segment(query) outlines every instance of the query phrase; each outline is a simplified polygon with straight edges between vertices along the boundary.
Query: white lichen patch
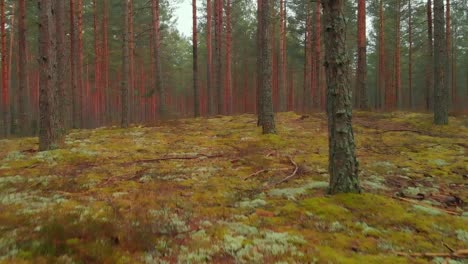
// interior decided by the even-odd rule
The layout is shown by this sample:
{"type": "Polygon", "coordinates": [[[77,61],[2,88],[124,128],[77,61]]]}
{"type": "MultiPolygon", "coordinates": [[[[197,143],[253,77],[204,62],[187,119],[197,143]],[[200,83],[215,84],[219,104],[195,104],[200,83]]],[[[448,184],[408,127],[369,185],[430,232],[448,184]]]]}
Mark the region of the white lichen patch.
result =
{"type": "Polygon", "coordinates": [[[274,196],[280,197],[284,197],[290,200],[296,200],[296,198],[307,193],[309,191],[313,189],[324,189],[328,187],[328,182],[316,181],[312,181],[300,186],[302,187],[290,188],[274,189],[268,192],[269,195],[274,196]]]}

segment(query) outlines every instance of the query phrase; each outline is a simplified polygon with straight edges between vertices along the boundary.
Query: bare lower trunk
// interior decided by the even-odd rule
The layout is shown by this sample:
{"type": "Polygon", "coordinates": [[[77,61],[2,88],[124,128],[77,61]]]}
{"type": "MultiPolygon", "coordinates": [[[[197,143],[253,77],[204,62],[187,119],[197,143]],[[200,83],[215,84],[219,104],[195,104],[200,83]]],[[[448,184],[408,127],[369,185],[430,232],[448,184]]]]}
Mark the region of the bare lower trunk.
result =
{"type": "Polygon", "coordinates": [[[438,125],[444,125],[448,124],[448,89],[446,80],[447,66],[446,39],[445,31],[444,8],[444,0],[434,0],[434,123],[438,125]]]}
{"type": "Polygon", "coordinates": [[[325,44],[326,48],[325,63],[328,88],[327,99],[328,129],[329,127],[329,164],[330,182],[329,193],[333,194],[337,193],[350,192],[360,193],[360,189],[358,177],[358,163],[356,159],[354,138],[351,120],[352,120],[352,105],[349,75],[349,65],[350,61],[347,55],[346,44],[346,27],[345,18],[343,12],[343,0],[323,0],[324,18],[324,22],[327,26],[325,33],[325,44]]]}

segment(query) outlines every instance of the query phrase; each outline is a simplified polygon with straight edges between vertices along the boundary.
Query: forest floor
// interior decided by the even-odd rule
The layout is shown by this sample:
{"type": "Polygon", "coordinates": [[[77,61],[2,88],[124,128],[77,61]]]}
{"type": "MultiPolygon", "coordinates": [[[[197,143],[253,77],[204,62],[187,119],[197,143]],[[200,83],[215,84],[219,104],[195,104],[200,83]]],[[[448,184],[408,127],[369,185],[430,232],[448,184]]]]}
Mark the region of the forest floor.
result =
{"type": "Polygon", "coordinates": [[[468,207],[462,203],[468,201],[467,181],[468,175],[468,117],[450,117],[450,126],[433,127],[431,115],[415,113],[377,113],[357,112],[353,117],[363,194],[326,195],[328,177],[327,169],[328,155],[326,118],[324,114],[313,114],[307,117],[288,112],[277,116],[278,135],[262,136],[253,115],[178,120],[165,122],[151,127],[140,126],[127,129],[111,128],[72,131],[67,137],[65,149],[38,153],[37,138],[0,140],[0,263],[380,263],[466,263],[466,250],[468,246],[468,207]],[[417,253],[443,253],[451,256],[449,261],[442,255],[417,256],[417,253]]]}

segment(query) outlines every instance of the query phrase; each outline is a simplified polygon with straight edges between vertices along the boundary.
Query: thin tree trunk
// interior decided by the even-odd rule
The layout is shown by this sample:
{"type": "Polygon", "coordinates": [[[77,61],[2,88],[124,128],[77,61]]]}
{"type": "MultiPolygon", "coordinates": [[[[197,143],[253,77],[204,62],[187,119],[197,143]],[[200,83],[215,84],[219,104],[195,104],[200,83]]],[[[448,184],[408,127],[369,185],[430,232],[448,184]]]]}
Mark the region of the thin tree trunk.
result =
{"type": "Polygon", "coordinates": [[[226,65],[225,74],[226,74],[225,78],[226,82],[225,87],[225,102],[226,114],[232,114],[232,35],[231,12],[231,0],[226,0],[226,65]]]}
{"type": "Polygon", "coordinates": [[[165,87],[163,82],[162,69],[161,55],[160,44],[160,11],[159,0],[152,0],[152,5],[153,27],[154,48],[155,64],[155,70],[156,88],[158,92],[158,112],[161,118],[165,118],[167,113],[166,98],[166,92],[165,87]]]}
{"type": "Polygon", "coordinates": [[[214,15],[215,19],[215,66],[216,70],[215,79],[216,91],[217,97],[216,95],[217,107],[217,114],[224,114],[224,103],[223,105],[224,97],[224,91],[222,73],[222,56],[221,52],[222,44],[221,40],[222,36],[222,27],[223,23],[222,14],[222,4],[223,0],[215,0],[215,11],[214,15]]]}
{"type": "Polygon", "coordinates": [[[128,37],[129,45],[129,78],[128,82],[129,100],[128,106],[129,110],[129,122],[133,122],[135,117],[135,106],[136,108],[135,99],[135,48],[134,25],[134,16],[133,18],[134,10],[134,1],[130,0],[129,5],[129,30],[128,37]]]}
{"type": "Polygon", "coordinates": [[[451,15],[451,9],[450,0],[446,0],[446,16],[445,14],[446,22],[446,47],[447,57],[446,78],[446,85],[450,92],[451,101],[451,105],[454,105],[455,91],[455,90],[452,84],[452,60],[455,60],[452,56],[452,36],[451,15]]]}
{"type": "Polygon", "coordinates": [[[18,63],[19,72],[18,70],[18,121],[19,135],[24,136],[31,134],[28,115],[27,111],[28,99],[28,69],[27,50],[26,43],[27,45],[26,32],[26,0],[19,0],[19,8],[18,31],[18,48],[19,46],[18,55],[19,60],[18,63]]]}
{"type": "Polygon", "coordinates": [[[409,55],[408,62],[409,60],[408,71],[408,105],[409,109],[412,109],[413,105],[413,68],[412,70],[413,62],[413,22],[412,15],[413,17],[412,5],[411,0],[408,0],[408,11],[409,13],[408,18],[409,50],[409,55]]]}
{"type": "Polygon", "coordinates": [[[200,100],[199,96],[198,77],[198,49],[197,28],[197,9],[196,0],[192,0],[193,30],[193,40],[192,38],[193,46],[193,81],[194,103],[194,116],[199,118],[200,114],[200,100]]]}
{"type": "Polygon", "coordinates": [[[432,0],[427,0],[427,7],[426,5],[427,13],[426,11],[427,16],[428,34],[427,33],[428,40],[427,47],[428,51],[427,52],[426,75],[426,88],[425,92],[426,98],[426,109],[428,110],[432,108],[433,106],[434,81],[433,66],[434,49],[433,44],[433,27],[432,4],[432,0]]]}
{"type": "Polygon", "coordinates": [[[399,105],[401,101],[401,48],[401,27],[400,29],[401,23],[401,0],[397,0],[397,16],[395,28],[396,30],[395,53],[395,90],[392,94],[391,107],[390,109],[398,109],[399,105]]]}
{"type": "Polygon", "coordinates": [[[263,134],[275,134],[276,132],[275,121],[272,98],[272,62],[270,42],[271,40],[271,21],[272,23],[271,14],[271,0],[262,0],[262,14],[261,18],[262,22],[261,35],[261,47],[262,55],[261,59],[262,67],[262,104],[263,108],[262,115],[263,113],[262,124],[263,134]]]}
{"type": "Polygon", "coordinates": [[[383,0],[380,0],[379,11],[379,39],[378,43],[379,57],[379,68],[378,81],[377,100],[379,108],[383,108],[384,104],[383,103],[385,98],[384,93],[386,94],[387,89],[386,88],[386,80],[385,75],[386,71],[385,66],[385,44],[384,21],[383,0]]]}
{"type": "Polygon", "coordinates": [[[263,28],[262,21],[262,0],[257,0],[257,48],[256,52],[257,52],[256,62],[257,66],[257,70],[256,74],[257,80],[256,94],[257,106],[256,105],[258,117],[257,126],[263,126],[263,111],[262,88],[263,83],[262,78],[262,62],[261,58],[262,54],[262,26],[263,28]]]}
{"type": "Polygon", "coordinates": [[[322,24],[321,19],[322,21],[321,15],[322,17],[321,10],[321,0],[317,0],[316,6],[315,23],[315,34],[316,38],[315,45],[315,61],[316,61],[315,65],[316,69],[315,71],[316,75],[315,77],[318,100],[318,105],[317,105],[319,109],[323,108],[325,95],[324,97],[325,92],[322,88],[322,73],[323,69],[322,48],[321,44],[322,40],[322,24]]]}
{"type": "Polygon", "coordinates": [[[448,124],[448,89],[446,79],[447,69],[447,60],[446,41],[444,11],[444,0],[434,0],[434,96],[434,123],[437,125],[444,125],[448,124]]]}
{"type": "Polygon", "coordinates": [[[6,33],[6,23],[5,4],[5,0],[1,0],[0,3],[1,29],[0,31],[1,37],[1,61],[2,73],[1,71],[2,77],[2,95],[3,117],[3,129],[4,127],[3,136],[8,137],[10,133],[10,123],[9,118],[10,102],[8,72],[7,60],[6,33]]]}
{"type": "Polygon", "coordinates": [[[124,24],[122,36],[123,41],[122,45],[122,71],[121,94],[121,127],[126,128],[129,126],[129,111],[128,107],[129,99],[129,77],[130,73],[129,64],[129,25],[130,19],[131,13],[130,15],[131,10],[130,6],[132,0],[124,0],[124,24]]]}
{"type": "Polygon", "coordinates": [[[84,80],[83,75],[84,77],[83,48],[83,0],[77,0],[77,10],[76,8],[77,13],[76,17],[77,21],[77,52],[76,57],[77,65],[76,63],[77,73],[76,77],[78,89],[78,105],[79,107],[77,112],[80,125],[80,127],[84,127],[85,125],[83,117],[83,112],[87,110],[84,101],[84,80]]]}
{"type": "Polygon", "coordinates": [[[327,98],[327,106],[329,137],[329,166],[330,182],[329,193],[331,194],[352,192],[357,193],[361,192],[358,177],[358,164],[355,154],[355,145],[352,124],[352,106],[349,75],[349,65],[350,61],[347,55],[346,40],[346,27],[342,0],[323,0],[324,16],[325,23],[328,27],[325,31],[325,44],[326,50],[325,59],[326,75],[328,87],[327,98]]]}
{"type": "Polygon", "coordinates": [[[207,29],[206,27],[207,35],[207,40],[206,38],[207,46],[207,79],[206,83],[207,89],[207,107],[208,115],[212,115],[214,112],[214,97],[213,88],[212,83],[213,85],[212,76],[213,69],[212,38],[212,4],[211,0],[207,0],[207,29]]]}
{"type": "Polygon", "coordinates": [[[285,111],[287,108],[287,83],[288,85],[287,78],[287,49],[286,44],[287,46],[286,35],[286,22],[287,18],[286,5],[286,0],[280,0],[280,59],[279,66],[280,70],[279,79],[279,111],[285,111]]]}
{"type": "Polygon", "coordinates": [[[359,94],[359,98],[358,107],[361,109],[368,109],[367,88],[367,56],[366,27],[366,5],[365,0],[359,0],[358,3],[358,53],[357,76],[357,90],[359,94]]]}
{"type": "Polygon", "coordinates": [[[102,48],[103,52],[102,59],[102,68],[101,72],[103,73],[103,91],[105,95],[104,101],[105,115],[106,115],[105,120],[108,124],[112,121],[111,112],[112,111],[111,106],[111,93],[109,85],[109,60],[108,29],[108,25],[109,15],[108,11],[109,7],[108,4],[108,0],[103,0],[103,12],[102,31],[103,37],[102,48]]]}
{"type": "Polygon", "coordinates": [[[56,25],[56,31],[55,38],[56,36],[57,74],[57,94],[58,98],[57,101],[58,117],[59,133],[64,137],[66,130],[67,109],[68,99],[66,91],[67,61],[66,55],[65,30],[65,12],[66,14],[65,4],[63,0],[54,0],[56,4],[55,3],[56,25]]]}

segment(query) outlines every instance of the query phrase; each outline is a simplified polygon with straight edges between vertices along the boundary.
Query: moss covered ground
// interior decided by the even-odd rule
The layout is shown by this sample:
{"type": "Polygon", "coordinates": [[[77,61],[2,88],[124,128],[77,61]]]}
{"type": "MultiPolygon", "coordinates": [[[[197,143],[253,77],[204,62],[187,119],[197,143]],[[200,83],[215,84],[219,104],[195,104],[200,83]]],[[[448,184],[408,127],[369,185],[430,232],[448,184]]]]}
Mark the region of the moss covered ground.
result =
{"type": "Polygon", "coordinates": [[[110,128],[70,131],[64,149],[38,153],[37,138],[0,140],[0,263],[380,263],[466,263],[466,259],[421,258],[401,255],[397,252],[410,253],[446,252],[468,248],[468,215],[463,201],[468,201],[467,181],[468,173],[468,120],[466,116],[450,118],[450,126],[433,127],[431,115],[411,113],[376,113],[358,112],[353,116],[363,194],[326,195],[328,150],[326,119],[324,113],[301,117],[293,113],[282,113],[277,116],[278,135],[262,136],[254,115],[176,120],[148,126],[136,126],[128,129],[110,128]]]}

